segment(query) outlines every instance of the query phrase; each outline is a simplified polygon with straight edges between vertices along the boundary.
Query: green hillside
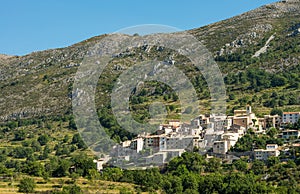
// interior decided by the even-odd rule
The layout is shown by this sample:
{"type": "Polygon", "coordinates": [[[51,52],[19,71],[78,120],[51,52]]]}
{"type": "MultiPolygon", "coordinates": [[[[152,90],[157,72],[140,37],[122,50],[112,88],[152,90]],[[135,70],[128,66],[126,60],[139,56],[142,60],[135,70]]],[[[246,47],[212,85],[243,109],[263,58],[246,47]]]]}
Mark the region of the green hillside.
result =
{"type": "MultiPolygon", "coordinates": [[[[108,35],[100,35],[68,47],[31,53],[25,56],[0,56],[0,193],[14,193],[18,191],[18,185],[26,180],[34,184],[36,193],[103,193],[253,193],[299,193],[300,173],[299,175],[300,149],[291,145],[286,145],[295,155],[282,157],[288,161],[284,163],[272,158],[265,163],[255,161],[250,162],[247,158],[242,158],[231,164],[222,163],[217,159],[207,159],[196,153],[186,153],[181,157],[174,158],[166,167],[131,171],[108,167],[100,174],[96,172],[93,153],[87,147],[77,132],[72,110],[72,102],[74,77],[89,49],[108,35]]],[[[211,53],[221,70],[226,88],[227,114],[232,115],[234,110],[250,104],[254,112],[259,116],[272,112],[289,111],[300,111],[300,2],[281,2],[268,5],[232,18],[199,28],[186,31],[201,41],[211,53]]],[[[209,113],[211,108],[210,92],[203,75],[188,58],[165,48],[151,47],[138,47],[119,54],[108,64],[99,78],[95,100],[99,120],[111,138],[117,142],[132,138],[136,135],[125,130],[118,123],[111,110],[111,93],[119,75],[134,64],[153,59],[165,62],[176,61],[175,66],[188,77],[197,93],[201,113],[209,113]]],[[[130,97],[130,109],[135,120],[141,123],[150,121],[149,106],[154,102],[163,102],[166,106],[168,120],[179,118],[183,109],[177,96],[170,86],[159,82],[149,81],[134,89],[130,97]]],[[[234,151],[250,151],[249,142],[259,142],[263,148],[268,141],[273,141],[278,132],[274,134],[257,135],[250,132],[246,137],[239,141],[234,151]]],[[[195,107],[190,108],[184,111],[193,111],[195,107]]]]}

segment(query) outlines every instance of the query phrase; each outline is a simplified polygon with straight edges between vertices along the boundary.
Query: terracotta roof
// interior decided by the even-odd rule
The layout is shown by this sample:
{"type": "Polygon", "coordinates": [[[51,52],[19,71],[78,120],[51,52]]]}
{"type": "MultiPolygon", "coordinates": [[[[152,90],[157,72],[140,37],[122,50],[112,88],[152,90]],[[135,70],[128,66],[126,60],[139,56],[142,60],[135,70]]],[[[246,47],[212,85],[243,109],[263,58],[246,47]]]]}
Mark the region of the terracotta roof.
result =
{"type": "Polygon", "coordinates": [[[300,114],[300,112],[283,112],[283,114],[300,114]]]}

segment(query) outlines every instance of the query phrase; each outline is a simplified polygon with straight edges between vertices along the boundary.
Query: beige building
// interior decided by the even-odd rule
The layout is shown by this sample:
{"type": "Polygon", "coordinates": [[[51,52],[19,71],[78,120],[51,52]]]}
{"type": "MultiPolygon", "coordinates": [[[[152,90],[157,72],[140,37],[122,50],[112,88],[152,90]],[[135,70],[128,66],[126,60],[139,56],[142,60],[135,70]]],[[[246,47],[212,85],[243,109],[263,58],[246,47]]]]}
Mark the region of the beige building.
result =
{"type": "Polygon", "coordinates": [[[259,125],[258,119],[252,111],[251,105],[250,107],[249,104],[246,108],[246,110],[234,110],[234,115],[232,119],[233,119],[233,125],[238,125],[243,127],[247,129],[251,127],[255,127],[259,125]]]}
{"type": "Polygon", "coordinates": [[[238,140],[238,138],[241,136],[237,133],[233,133],[228,132],[221,134],[221,140],[219,141],[214,141],[213,146],[213,153],[220,154],[226,154],[230,148],[234,146],[238,140]]]}
{"type": "Polygon", "coordinates": [[[280,126],[281,122],[281,117],[278,115],[264,115],[264,122],[262,123],[262,127],[265,129],[272,127],[275,127],[276,128],[280,126]]]}
{"type": "Polygon", "coordinates": [[[230,142],[226,140],[223,140],[219,141],[214,141],[213,148],[213,153],[220,154],[226,154],[227,152],[230,148],[230,142]]]}

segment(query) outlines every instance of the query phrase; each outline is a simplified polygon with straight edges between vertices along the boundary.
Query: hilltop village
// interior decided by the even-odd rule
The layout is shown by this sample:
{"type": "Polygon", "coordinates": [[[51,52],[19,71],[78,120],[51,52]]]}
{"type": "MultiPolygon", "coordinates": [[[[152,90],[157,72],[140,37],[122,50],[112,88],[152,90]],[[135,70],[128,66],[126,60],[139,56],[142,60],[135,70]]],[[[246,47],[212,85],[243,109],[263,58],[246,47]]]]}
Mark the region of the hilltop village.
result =
{"type": "MultiPolygon", "coordinates": [[[[277,138],[281,138],[285,143],[292,139],[297,139],[300,135],[298,130],[285,129],[285,125],[297,123],[300,116],[300,112],[285,112],[281,115],[266,115],[262,118],[257,117],[252,111],[251,106],[247,106],[245,110],[235,110],[233,116],[219,115],[200,115],[196,118],[192,119],[190,123],[181,123],[176,120],[169,121],[169,124],[161,124],[158,130],[152,134],[139,134],[135,139],[126,141],[114,147],[110,155],[110,163],[124,167],[160,166],[168,162],[174,157],[178,156],[187,151],[195,151],[208,157],[216,157],[220,158],[224,161],[231,161],[237,159],[242,156],[249,156],[250,159],[262,160],[266,160],[271,156],[278,157],[280,154],[281,147],[276,144],[267,144],[265,149],[256,149],[255,142],[252,146],[252,151],[243,153],[237,153],[231,152],[231,148],[235,146],[239,139],[242,137],[250,130],[257,134],[265,134],[271,128],[276,128],[281,129],[277,138]]],[[[99,158],[98,163],[98,170],[101,170],[102,166],[103,160],[99,158]]]]}

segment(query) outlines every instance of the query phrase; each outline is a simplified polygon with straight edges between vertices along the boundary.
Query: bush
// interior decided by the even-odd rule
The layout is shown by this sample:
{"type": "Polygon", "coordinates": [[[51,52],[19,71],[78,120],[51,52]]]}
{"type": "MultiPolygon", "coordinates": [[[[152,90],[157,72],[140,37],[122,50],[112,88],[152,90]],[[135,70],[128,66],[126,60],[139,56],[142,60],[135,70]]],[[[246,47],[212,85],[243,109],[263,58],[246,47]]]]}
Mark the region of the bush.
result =
{"type": "Polygon", "coordinates": [[[63,189],[62,194],[81,194],[83,193],[81,188],[78,186],[74,184],[75,185],[69,186],[67,186],[63,187],[63,189]]]}
{"type": "Polygon", "coordinates": [[[20,141],[25,140],[26,136],[25,132],[22,130],[17,130],[19,131],[15,132],[15,136],[14,139],[16,141],[20,141]]]}
{"type": "Polygon", "coordinates": [[[29,193],[33,193],[36,186],[36,184],[34,180],[35,179],[29,178],[24,178],[20,181],[20,185],[19,183],[18,188],[19,188],[18,192],[29,193]]]}
{"type": "Polygon", "coordinates": [[[272,115],[276,115],[276,114],[280,116],[282,115],[283,111],[282,110],[277,108],[273,108],[270,113],[272,115]]]}
{"type": "Polygon", "coordinates": [[[49,140],[49,139],[48,135],[42,135],[38,137],[38,142],[41,144],[39,145],[43,145],[42,146],[47,144],[49,140]]]}
{"type": "Polygon", "coordinates": [[[12,155],[15,158],[24,158],[29,157],[32,153],[33,155],[33,150],[31,148],[23,147],[17,147],[15,148],[14,149],[12,155]]]}

